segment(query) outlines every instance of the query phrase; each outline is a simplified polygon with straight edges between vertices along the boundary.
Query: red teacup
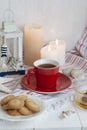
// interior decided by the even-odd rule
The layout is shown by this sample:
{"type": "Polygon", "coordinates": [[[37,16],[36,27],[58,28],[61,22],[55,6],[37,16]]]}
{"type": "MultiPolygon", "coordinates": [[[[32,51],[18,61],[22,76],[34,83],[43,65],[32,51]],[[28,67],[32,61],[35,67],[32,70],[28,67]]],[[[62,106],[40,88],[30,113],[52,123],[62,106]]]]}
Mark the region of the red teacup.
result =
{"type": "Polygon", "coordinates": [[[43,59],[39,59],[41,60],[38,60],[34,62],[34,66],[33,70],[29,70],[27,74],[28,78],[28,83],[30,83],[30,76],[32,76],[33,72],[35,74],[37,85],[37,87],[50,89],[57,86],[56,85],[56,84],[58,76],[59,66],[58,62],[57,62],[53,60],[43,59]]]}

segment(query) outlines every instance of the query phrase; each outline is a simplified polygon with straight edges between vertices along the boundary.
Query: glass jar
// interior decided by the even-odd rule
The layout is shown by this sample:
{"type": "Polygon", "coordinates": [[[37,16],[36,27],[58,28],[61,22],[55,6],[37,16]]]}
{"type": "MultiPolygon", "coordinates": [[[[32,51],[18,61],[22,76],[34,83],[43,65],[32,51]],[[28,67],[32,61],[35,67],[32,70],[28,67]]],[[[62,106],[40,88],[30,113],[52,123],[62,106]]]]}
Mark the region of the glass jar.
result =
{"type": "Polygon", "coordinates": [[[74,98],[76,105],[78,105],[78,106],[87,110],[87,83],[84,81],[78,81],[78,82],[74,84],[75,95],[74,98]]]}

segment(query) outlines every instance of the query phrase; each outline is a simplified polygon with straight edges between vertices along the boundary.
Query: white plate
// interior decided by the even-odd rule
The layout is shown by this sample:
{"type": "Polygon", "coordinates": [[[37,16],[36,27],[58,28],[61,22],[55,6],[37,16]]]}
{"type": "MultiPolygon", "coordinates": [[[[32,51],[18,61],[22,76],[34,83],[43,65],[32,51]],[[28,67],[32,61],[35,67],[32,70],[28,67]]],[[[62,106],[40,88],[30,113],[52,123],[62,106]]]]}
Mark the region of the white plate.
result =
{"type": "MultiPolygon", "coordinates": [[[[35,101],[41,108],[40,112],[37,113],[35,113],[31,115],[28,115],[28,116],[11,116],[6,113],[5,111],[1,108],[1,105],[0,105],[0,119],[3,119],[3,120],[8,120],[8,121],[26,121],[26,120],[30,120],[38,116],[39,115],[45,110],[45,103],[43,102],[43,100],[40,99],[41,99],[35,96],[31,96],[30,94],[29,96],[27,95],[28,97],[31,98],[33,101],[35,101]]],[[[4,96],[1,98],[2,100],[5,96],[4,96]]],[[[10,95],[9,93],[8,95],[10,95]]],[[[20,95],[19,93],[18,95],[20,95]]],[[[23,94],[22,94],[23,95],[23,94]]],[[[7,95],[6,96],[7,96],[7,95]]]]}

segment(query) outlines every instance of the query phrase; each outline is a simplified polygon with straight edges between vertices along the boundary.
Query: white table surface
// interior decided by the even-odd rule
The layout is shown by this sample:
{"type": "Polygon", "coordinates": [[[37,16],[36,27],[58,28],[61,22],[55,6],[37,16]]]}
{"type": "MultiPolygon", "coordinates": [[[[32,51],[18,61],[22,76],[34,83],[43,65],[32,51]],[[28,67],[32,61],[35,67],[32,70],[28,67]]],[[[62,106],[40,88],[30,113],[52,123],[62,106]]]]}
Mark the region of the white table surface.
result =
{"type": "Polygon", "coordinates": [[[20,122],[15,122],[0,120],[0,130],[86,130],[87,126],[86,128],[87,124],[86,126],[86,115],[87,115],[85,111],[79,109],[72,105],[74,104],[72,103],[68,105],[66,105],[68,106],[64,108],[57,112],[58,111],[48,112],[46,111],[44,112],[36,118],[32,120],[20,122]],[[71,114],[65,118],[63,119],[59,118],[61,117],[59,116],[62,110],[72,110],[76,112],[72,114],[71,114]]]}
{"type": "Polygon", "coordinates": [[[77,113],[74,111],[76,111],[72,103],[70,104],[69,104],[66,106],[55,112],[46,113],[45,112],[43,116],[39,121],[39,117],[38,120],[35,121],[35,129],[38,130],[42,130],[40,129],[47,130],[81,130],[81,126],[77,113]],[[71,114],[65,118],[61,119],[60,116],[61,111],[65,111],[63,110],[72,110],[76,113],[71,114]]]}
{"type": "Polygon", "coordinates": [[[87,110],[81,109],[83,108],[76,107],[76,109],[80,122],[81,122],[82,130],[87,130],[87,110]]]}

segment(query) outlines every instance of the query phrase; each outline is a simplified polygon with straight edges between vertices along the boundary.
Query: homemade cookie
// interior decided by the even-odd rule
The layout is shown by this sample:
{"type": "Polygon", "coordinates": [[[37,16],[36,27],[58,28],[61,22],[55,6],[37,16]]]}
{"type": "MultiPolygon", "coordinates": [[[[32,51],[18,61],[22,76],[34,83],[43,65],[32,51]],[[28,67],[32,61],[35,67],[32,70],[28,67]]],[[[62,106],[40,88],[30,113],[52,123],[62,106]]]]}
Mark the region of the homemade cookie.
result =
{"type": "Polygon", "coordinates": [[[6,105],[2,105],[2,107],[5,111],[6,110],[10,109],[8,105],[9,104],[4,104],[6,105]]]}
{"type": "Polygon", "coordinates": [[[27,98],[27,100],[25,101],[30,102],[34,102],[31,98],[27,98]]]}
{"type": "Polygon", "coordinates": [[[10,115],[15,116],[22,115],[16,110],[7,110],[7,113],[10,115]]]}
{"type": "Polygon", "coordinates": [[[25,105],[27,108],[34,112],[39,112],[40,110],[40,106],[33,101],[30,101],[26,100],[25,105]]]}
{"type": "Polygon", "coordinates": [[[12,100],[8,102],[8,108],[11,109],[19,109],[24,106],[24,101],[20,100],[15,98],[15,99],[12,100]]]}
{"type": "Polygon", "coordinates": [[[28,97],[25,95],[18,95],[20,96],[16,96],[16,98],[24,101],[27,100],[28,97]]]}
{"type": "Polygon", "coordinates": [[[15,96],[14,95],[11,95],[7,96],[1,100],[1,105],[5,105],[6,104],[11,100],[15,98],[15,96]]]}
{"type": "Polygon", "coordinates": [[[32,113],[33,112],[26,107],[24,105],[22,108],[18,110],[22,115],[31,115],[32,113]]]}

